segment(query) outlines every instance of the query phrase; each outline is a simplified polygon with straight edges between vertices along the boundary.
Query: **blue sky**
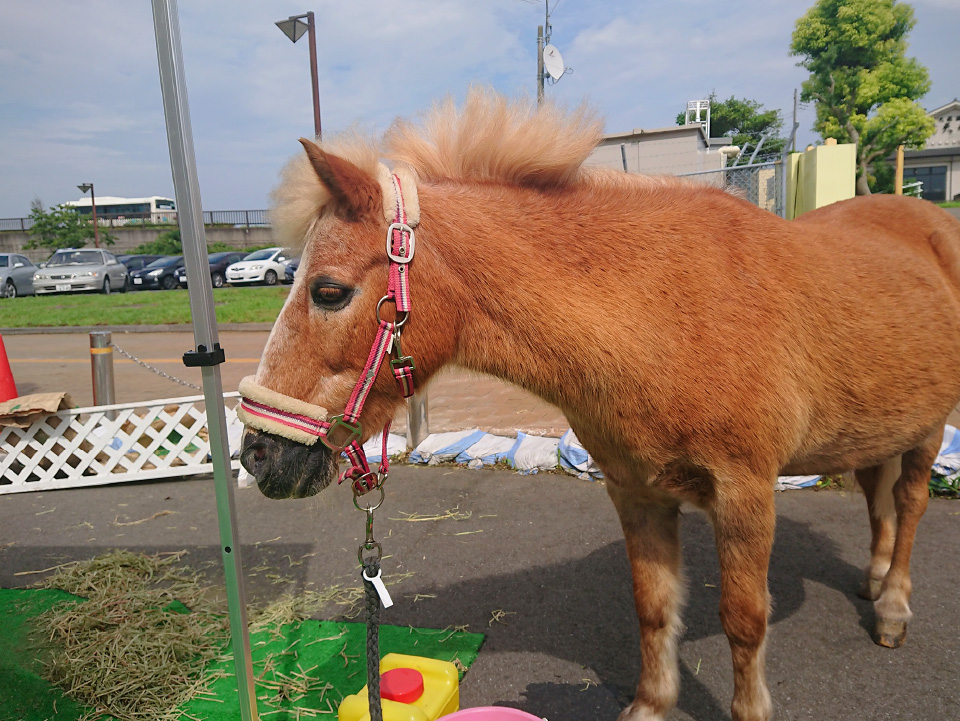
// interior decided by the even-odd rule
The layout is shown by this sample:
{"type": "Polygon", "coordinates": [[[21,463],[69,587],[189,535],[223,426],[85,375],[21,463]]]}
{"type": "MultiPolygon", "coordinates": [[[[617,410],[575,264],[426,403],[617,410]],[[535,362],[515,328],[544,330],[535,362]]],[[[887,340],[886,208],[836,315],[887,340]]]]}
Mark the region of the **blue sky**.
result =
{"type": "MultiPolygon", "coordinates": [[[[297,137],[313,133],[307,38],[291,45],[273,22],[312,9],[317,15],[322,120],[325,135],[354,126],[382,132],[397,115],[411,116],[448,93],[460,98],[471,83],[487,83],[510,95],[535,93],[537,25],[543,23],[543,0],[328,0],[268,2],[261,0],[179,0],[185,68],[203,206],[208,210],[265,208],[280,167],[298,149],[297,137]]],[[[173,195],[149,0],[7,0],[0,12],[0,218],[25,216],[34,197],[48,206],[81,197],[76,184],[93,181],[98,196],[173,195]]],[[[573,106],[585,99],[604,115],[608,132],[669,126],[688,101],[709,95],[747,97],[783,111],[789,123],[793,92],[807,75],[787,52],[794,24],[813,0],[644,0],[562,0],[552,3],[553,42],[573,72],[545,90],[549,96],[573,106]]],[[[934,85],[922,104],[930,110],[960,96],[956,32],[960,25],[960,0],[912,0],[918,22],[910,37],[910,53],[928,67],[934,85]]],[[[800,143],[814,141],[812,108],[800,111],[800,143]]]]}

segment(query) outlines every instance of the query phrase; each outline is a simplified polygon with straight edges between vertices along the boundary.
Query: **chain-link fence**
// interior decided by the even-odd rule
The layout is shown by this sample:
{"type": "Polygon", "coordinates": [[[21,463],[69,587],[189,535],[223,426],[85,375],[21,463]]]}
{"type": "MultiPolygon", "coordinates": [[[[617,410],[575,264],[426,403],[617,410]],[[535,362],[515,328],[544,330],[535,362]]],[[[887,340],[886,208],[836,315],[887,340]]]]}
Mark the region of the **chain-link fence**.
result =
{"type": "Polygon", "coordinates": [[[716,170],[682,174],[678,176],[723,189],[745,199],[759,207],[783,217],[785,210],[782,162],[771,162],[729,167],[716,170]]]}

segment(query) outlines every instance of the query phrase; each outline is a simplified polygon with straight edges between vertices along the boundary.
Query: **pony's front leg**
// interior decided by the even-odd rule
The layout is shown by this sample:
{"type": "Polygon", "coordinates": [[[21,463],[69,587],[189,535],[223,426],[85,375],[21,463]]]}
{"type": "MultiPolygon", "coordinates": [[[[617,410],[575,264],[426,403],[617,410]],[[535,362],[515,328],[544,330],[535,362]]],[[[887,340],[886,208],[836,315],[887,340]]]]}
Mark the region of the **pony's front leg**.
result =
{"type": "Polygon", "coordinates": [[[709,509],[713,521],[721,572],[720,620],[730,644],[734,673],[734,692],[731,708],[733,721],[766,721],[772,716],[772,703],[765,679],[765,638],[770,605],[767,577],[775,526],[775,511],[772,480],[753,476],[718,480],[716,498],[709,509]]]}
{"type": "Polygon", "coordinates": [[[681,627],[680,614],[683,598],[683,587],[680,577],[679,504],[653,504],[616,486],[612,481],[606,486],[618,512],[625,537],[627,551],[632,570],[634,596],[640,626],[642,669],[635,699],[618,717],[618,721],[661,721],[676,702],[679,684],[677,653],[677,637],[681,627]]]}

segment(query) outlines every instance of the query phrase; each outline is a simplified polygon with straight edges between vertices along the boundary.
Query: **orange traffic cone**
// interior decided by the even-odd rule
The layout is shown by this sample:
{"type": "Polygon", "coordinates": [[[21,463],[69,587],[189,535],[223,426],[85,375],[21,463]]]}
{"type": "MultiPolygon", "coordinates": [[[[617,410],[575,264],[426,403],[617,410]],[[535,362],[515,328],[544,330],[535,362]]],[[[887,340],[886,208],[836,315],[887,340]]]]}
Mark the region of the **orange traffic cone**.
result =
{"type": "Polygon", "coordinates": [[[19,396],[15,384],[3,341],[0,335],[0,403],[19,396]]]}

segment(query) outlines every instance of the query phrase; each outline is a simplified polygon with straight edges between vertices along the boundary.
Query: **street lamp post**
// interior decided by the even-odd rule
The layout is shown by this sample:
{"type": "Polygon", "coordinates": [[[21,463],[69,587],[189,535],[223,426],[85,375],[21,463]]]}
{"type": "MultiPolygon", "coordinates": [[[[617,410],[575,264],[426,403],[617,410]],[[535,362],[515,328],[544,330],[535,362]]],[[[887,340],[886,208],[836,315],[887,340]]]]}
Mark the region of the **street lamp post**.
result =
{"type": "Polygon", "coordinates": [[[95,247],[100,248],[99,239],[98,224],[97,220],[94,187],[93,183],[87,183],[77,186],[80,191],[85,194],[89,191],[91,195],[92,218],[94,227],[94,235],[95,247]]]}
{"type": "Polygon", "coordinates": [[[290,40],[295,43],[306,31],[308,34],[309,48],[313,101],[313,110],[316,139],[321,139],[321,123],[316,43],[316,32],[313,11],[301,15],[291,16],[286,19],[275,23],[290,40]]]}

